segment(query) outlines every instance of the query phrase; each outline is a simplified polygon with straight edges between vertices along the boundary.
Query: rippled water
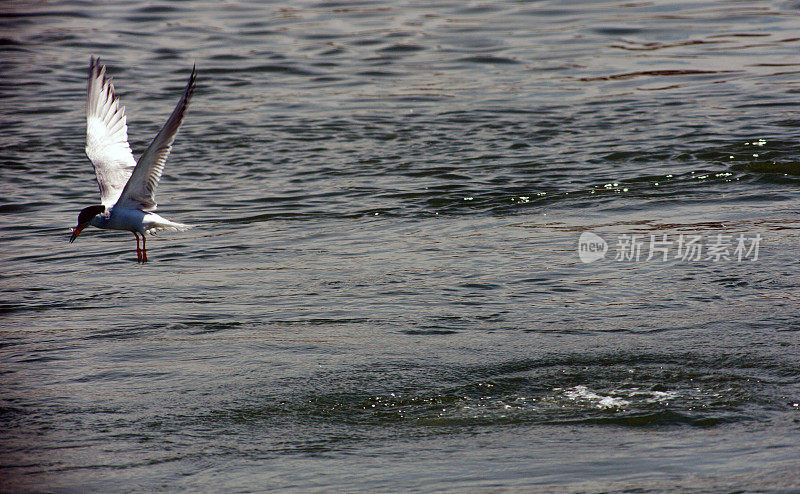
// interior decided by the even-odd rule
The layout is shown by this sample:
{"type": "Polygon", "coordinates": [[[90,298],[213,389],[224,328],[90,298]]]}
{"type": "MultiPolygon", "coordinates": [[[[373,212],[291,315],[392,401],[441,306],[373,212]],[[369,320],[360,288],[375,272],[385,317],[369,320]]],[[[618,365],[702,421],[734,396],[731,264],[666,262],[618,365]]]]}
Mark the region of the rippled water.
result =
{"type": "Polygon", "coordinates": [[[800,363],[798,339],[800,142],[800,6],[792,2],[343,2],[9,3],[0,19],[0,277],[0,491],[50,491],[479,491],[633,492],[790,491],[800,489],[800,363]],[[78,211],[98,199],[91,168],[83,153],[85,80],[90,54],[103,57],[128,110],[130,142],[137,157],[168,116],[195,62],[200,85],[159,187],[160,213],[197,228],[151,239],[148,265],[137,265],[132,235],[93,229],[67,244],[78,211]],[[676,255],[678,238],[702,237],[706,246],[717,237],[760,239],[758,254],[689,260],[676,255]],[[609,244],[607,257],[585,264],[577,253],[582,232],[594,232],[609,244]],[[644,241],[640,259],[624,260],[621,240],[635,234],[644,241]],[[670,241],[668,260],[648,252],[653,238],[670,241]]]}

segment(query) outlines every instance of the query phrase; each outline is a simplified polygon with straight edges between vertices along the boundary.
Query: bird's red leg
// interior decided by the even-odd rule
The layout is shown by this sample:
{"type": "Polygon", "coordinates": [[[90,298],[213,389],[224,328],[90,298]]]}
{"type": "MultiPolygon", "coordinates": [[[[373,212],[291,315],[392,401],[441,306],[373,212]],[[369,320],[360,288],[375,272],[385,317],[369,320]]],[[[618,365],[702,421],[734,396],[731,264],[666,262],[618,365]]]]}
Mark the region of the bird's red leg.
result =
{"type": "Polygon", "coordinates": [[[147,261],[146,240],[146,238],[144,234],[142,234],[142,263],[146,263],[147,261]]]}
{"type": "Polygon", "coordinates": [[[138,235],[134,230],[133,234],[135,235],[137,243],[137,262],[141,263],[142,261],[142,256],[139,243],[139,237],[138,235]]]}

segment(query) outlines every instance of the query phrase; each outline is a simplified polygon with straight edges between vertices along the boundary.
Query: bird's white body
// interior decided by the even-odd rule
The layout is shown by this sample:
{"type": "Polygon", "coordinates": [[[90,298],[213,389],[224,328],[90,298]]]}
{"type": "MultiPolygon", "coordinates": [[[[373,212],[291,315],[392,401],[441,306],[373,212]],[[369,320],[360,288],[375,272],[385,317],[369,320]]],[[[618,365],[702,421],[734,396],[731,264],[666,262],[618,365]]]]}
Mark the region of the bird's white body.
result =
{"type": "Polygon", "coordinates": [[[101,214],[96,216],[90,221],[90,225],[103,229],[119,230],[126,231],[137,232],[142,235],[149,234],[154,234],[159,231],[165,230],[170,231],[185,231],[193,226],[170,221],[153,212],[146,212],[139,209],[119,208],[112,208],[109,214],[101,214]]]}
{"type": "Polygon", "coordinates": [[[99,228],[134,232],[137,242],[137,257],[140,262],[147,262],[145,234],[152,234],[161,230],[183,231],[191,226],[168,220],[155,213],[157,207],[155,192],[173,143],[195,88],[196,73],[194,68],[182,96],[169,118],[138,161],[134,159],[128,141],[125,108],[121,107],[110,78],[106,77],[106,69],[99,60],[91,59],[87,91],[87,118],[86,153],[94,168],[101,195],[101,204],[84,208],[79,215],[78,226],[74,228],[70,242],[74,241],[88,224],[99,228]],[[143,235],[143,248],[139,248],[139,234],[143,235]]]}

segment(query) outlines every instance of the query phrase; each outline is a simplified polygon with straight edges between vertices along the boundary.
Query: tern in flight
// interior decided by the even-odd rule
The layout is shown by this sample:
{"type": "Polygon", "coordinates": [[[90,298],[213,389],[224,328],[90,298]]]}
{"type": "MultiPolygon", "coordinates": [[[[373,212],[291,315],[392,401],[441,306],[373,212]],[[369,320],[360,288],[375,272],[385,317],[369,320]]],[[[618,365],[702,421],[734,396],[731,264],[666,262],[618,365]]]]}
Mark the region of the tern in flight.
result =
{"type": "Polygon", "coordinates": [[[70,243],[74,242],[84,228],[89,225],[104,229],[130,231],[135,235],[137,243],[137,258],[140,263],[147,262],[145,233],[152,234],[161,230],[184,231],[192,226],[170,221],[155,213],[157,207],[155,192],[173,143],[195,88],[196,72],[194,67],[184,92],[176,107],[152,142],[137,162],[133,156],[128,141],[125,110],[114,93],[114,87],[110,79],[106,77],[106,67],[92,57],[89,70],[87,98],[87,130],[85,151],[94,168],[101,195],[101,204],[86,207],[79,213],[77,226],[73,228],[70,243]],[[139,233],[142,237],[142,248],[139,247],[139,233]]]}

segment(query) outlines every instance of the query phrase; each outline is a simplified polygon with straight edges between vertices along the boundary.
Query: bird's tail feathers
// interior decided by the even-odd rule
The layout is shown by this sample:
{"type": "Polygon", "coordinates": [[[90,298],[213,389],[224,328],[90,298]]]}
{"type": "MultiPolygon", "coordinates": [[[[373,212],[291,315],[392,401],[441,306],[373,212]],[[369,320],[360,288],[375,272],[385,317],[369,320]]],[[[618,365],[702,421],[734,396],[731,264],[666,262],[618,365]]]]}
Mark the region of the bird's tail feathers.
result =
{"type": "Polygon", "coordinates": [[[174,231],[179,232],[189,230],[195,226],[191,225],[174,222],[167,220],[161,220],[151,226],[146,232],[150,235],[154,235],[159,232],[164,231],[174,231]]]}

